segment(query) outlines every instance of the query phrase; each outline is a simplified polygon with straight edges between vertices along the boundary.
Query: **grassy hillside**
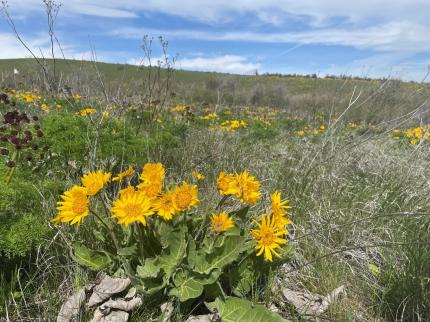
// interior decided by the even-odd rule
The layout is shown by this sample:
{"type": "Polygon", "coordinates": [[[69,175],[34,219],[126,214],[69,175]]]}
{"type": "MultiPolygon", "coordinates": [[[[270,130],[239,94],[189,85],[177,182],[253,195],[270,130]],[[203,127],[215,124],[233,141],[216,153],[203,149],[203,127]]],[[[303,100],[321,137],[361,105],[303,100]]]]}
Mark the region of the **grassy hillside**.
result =
{"type": "MultiPolygon", "coordinates": [[[[44,88],[42,74],[32,60],[3,60],[0,65],[4,78],[0,87],[0,290],[0,322],[5,315],[11,321],[54,321],[66,298],[96,280],[100,272],[130,279],[144,305],[131,312],[130,321],[159,321],[162,303],[172,304],[171,322],[185,321],[190,315],[208,313],[207,306],[230,302],[219,312],[225,316],[248,316],[258,311],[262,321],[308,320],[351,321],[430,321],[430,233],[430,162],[429,90],[426,84],[403,83],[395,80],[375,81],[266,76],[245,76],[177,71],[170,89],[155,95],[147,85],[149,70],[130,66],[85,62],[61,61],[54,82],[72,87],[72,93],[44,88]],[[322,312],[308,311],[295,307],[282,291],[288,290],[324,296],[342,285],[347,291],[322,312]],[[13,67],[21,70],[16,80],[10,74],[13,67]]],[[[77,321],[89,321],[95,310],[81,308],[77,321]]]]}
{"type": "MultiPolygon", "coordinates": [[[[169,85],[170,92],[175,95],[163,98],[163,103],[170,105],[179,104],[192,105],[197,104],[235,107],[240,106],[268,106],[284,110],[292,116],[314,120],[322,115],[327,118],[342,114],[352,101],[354,104],[343,117],[350,121],[382,122],[412,114],[425,102],[430,93],[429,85],[395,80],[376,80],[342,79],[281,76],[244,76],[215,73],[184,71],[179,70],[174,72],[169,85]]],[[[147,98],[148,92],[154,92],[150,85],[156,77],[158,71],[153,68],[149,74],[149,68],[118,64],[96,63],[81,61],[59,60],[56,66],[55,83],[62,87],[67,85],[76,93],[89,97],[120,101],[124,104],[134,104],[147,98]]],[[[33,59],[16,59],[14,60],[0,60],[0,72],[3,76],[2,86],[29,88],[43,88],[43,74],[33,59]],[[20,70],[20,75],[14,78],[12,74],[13,68],[20,70]]],[[[162,85],[167,75],[165,70],[161,70],[158,83],[162,85]]],[[[49,74],[54,75],[52,61],[48,60],[49,74]]],[[[426,122],[427,115],[422,113],[418,116],[426,122]]],[[[412,122],[420,122],[417,118],[412,122]]]]}
{"type": "MultiPolygon", "coordinates": [[[[292,95],[306,93],[320,87],[324,88],[330,91],[341,86],[345,83],[345,79],[321,78],[313,78],[309,76],[289,76],[271,75],[248,76],[220,73],[177,70],[175,74],[175,80],[189,85],[195,83],[202,83],[214,78],[229,78],[239,82],[240,86],[246,88],[251,88],[259,84],[285,86],[292,95]]],[[[58,73],[62,73],[66,76],[79,71],[98,69],[101,74],[109,81],[120,81],[133,82],[139,80],[148,72],[148,68],[131,65],[107,63],[71,60],[57,60],[56,64],[58,73]]],[[[0,71],[7,75],[12,74],[13,68],[17,68],[22,74],[37,73],[40,71],[34,59],[0,59],[0,71]]],[[[383,80],[369,80],[351,79],[348,86],[360,86],[366,88],[378,86],[382,84],[383,80]]],[[[427,85],[411,82],[399,82],[401,90],[416,90],[424,87],[429,90],[427,85]]],[[[53,66],[51,60],[47,60],[49,66],[53,66]]]]}

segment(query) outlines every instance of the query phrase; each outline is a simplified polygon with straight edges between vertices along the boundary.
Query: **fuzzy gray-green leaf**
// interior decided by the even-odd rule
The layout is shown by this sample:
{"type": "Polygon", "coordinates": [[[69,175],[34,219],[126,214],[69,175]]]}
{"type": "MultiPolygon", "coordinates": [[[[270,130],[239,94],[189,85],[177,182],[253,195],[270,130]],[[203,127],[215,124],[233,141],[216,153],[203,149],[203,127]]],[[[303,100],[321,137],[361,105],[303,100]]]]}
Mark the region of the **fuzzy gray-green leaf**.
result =
{"type": "Polygon", "coordinates": [[[211,309],[216,309],[220,316],[223,322],[250,322],[248,321],[257,322],[288,322],[277,314],[268,310],[265,306],[261,305],[256,305],[249,301],[243,299],[232,297],[227,297],[224,301],[218,298],[213,302],[206,305],[211,309]]]}
{"type": "Polygon", "coordinates": [[[99,271],[105,268],[109,267],[112,262],[110,258],[105,254],[103,252],[91,250],[84,246],[79,244],[74,244],[73,248],[74,250],[73,259],[79,264],[88,267],[92,270],[99,271]]]}

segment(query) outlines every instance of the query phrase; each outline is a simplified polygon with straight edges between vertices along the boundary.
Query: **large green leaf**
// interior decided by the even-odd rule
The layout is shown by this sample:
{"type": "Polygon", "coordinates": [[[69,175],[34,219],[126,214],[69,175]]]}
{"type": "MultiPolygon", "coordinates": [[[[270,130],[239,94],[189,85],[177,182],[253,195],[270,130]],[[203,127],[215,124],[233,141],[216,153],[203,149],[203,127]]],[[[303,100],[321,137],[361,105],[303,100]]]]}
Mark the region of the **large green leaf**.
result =
{"type": "Polygon", "coordinates": [[[146,294],[147,295],[151,295],[156,293],[161,290],[167,286],[167,282],[165,280],[150,278],[146,279],[144,279],[140,280],[141,288],[141,292],[146,294]]]}
{"type": "Polygon", "coordinates": [[[258,273],[255,270],[252,259],[248,258],[241,262],[238,266],[234,267],[229,275],[231,283],[231,287],[233,292],[236,296],[242,297],[248,294],[251,290],[253,285],[255,284],[258,277],[258,273]]]}
{"type": "Polygon", "coordinates": [[[199,280],[197,276],[187,271],[183,271],[181,270],[176,273],[173,280],[176,287],[172,289],[169,293],[169,295],[178,297],[181,302],[187,301],[186,300],[199,297],[203,293],[204,285],[201,280],[199,280]]]}
{"type": "Polygon", "coordinates": [[[79,244],[73,244],[73,251],[74,249],[73,259],[79,264],[88,267],[92,270],[99,271],[110,266],[112,263],[111,259],[104,252],[91,250],[83,245],[79,244]]]}
{"type": "Polygon", "coordinates": [[[204,288],[204,293],[205,299],[210,300],[214,300],[218,297],[219,297],[223,296],[224,292],[225,291],[221,288],[221,284],[219,283],[212,283],[214,284],[205,285],[204,288]]]}
{"type": "Polygon", "coordinates": [[[224,236],[240,236],[241,234],[241,229],[238,227],[236,226],[229,229],[225,232],[224,231],[224,236]]]}
{"type": "Polygon", "coordinates": [[[225,266],[237,260],[239,256],[239,254],[245,250],[246,243],[245,242],[245,238],[240,236],[230,236],[226,237],[224,243],[219,247],[215,247],[211,254],[206,254],[204,251],[190,250],[196,252],[195,254],[190,254],[189,259],[190,263],[198,273],[205,274],[209,274],[212,270],[217,269],[221,269],[225,266]]]}
{"type": "Polygon", "coordinates": [[[153,278],[157,277],[161,269],[161,266],[159,262],[159,258],[158,257],[156,258],[149,258],[144,261],[144,265],[142,266],[138,266],[136,270],[138,276],[142,278],[153,278]]]}
{"type": "Polygon", "coordinates": [[[148,294],[152,294],[160,290],[169,285],[171,277],[182,262],[186,254],[187,243],[186,238],[186,226],[181,226],[173,230],[165,228],[161,229],[164,231],[169,231],[168,235],[164,237],[164,247],[161,252],[161,255],[151,258],[146,258],[142,266],[138,266],[136,271],[142,285],[143,291],[148,294]]]}
{"type": "Polygon", "coordinates": [[[133,256],[137,254],[137,244],[136,244],[131,245],[131,246],[118,249],[117,253],[119,256],[123,256],[128,257],[133,256]]]}
{"type": "Polygon", "coordinates": [[[166,278],[170,278],[178,266],[184,258],[186,254],[187,241],[186,240],[186,226],[181,226],[180,228],[171,232],[168,237],[168,247],[164,248],[160,257],[159,258],[159,264],[166,274],[166,278]]]}
{"type": "Polygon", "coordinates": [[[211,309],[216,309],[220,316],[223,322],[285,322],[287,321],[277,314],[270,311],[263,305],[255,305],[249,301],[243,299],[232,297],[227,297],[224,301],[218,298],[213,302],[206,305],[211,309]]]}
{"type": "Polygon", "coordinates": [[[174,229],[172,226],[167,223],[163,221],[160,221],[158,224],[157,228],[156,226],[156,231],[159,238],[161,244],[163,248],[165,248],[169,246],[169,239],[170,235],[174,229]]]}

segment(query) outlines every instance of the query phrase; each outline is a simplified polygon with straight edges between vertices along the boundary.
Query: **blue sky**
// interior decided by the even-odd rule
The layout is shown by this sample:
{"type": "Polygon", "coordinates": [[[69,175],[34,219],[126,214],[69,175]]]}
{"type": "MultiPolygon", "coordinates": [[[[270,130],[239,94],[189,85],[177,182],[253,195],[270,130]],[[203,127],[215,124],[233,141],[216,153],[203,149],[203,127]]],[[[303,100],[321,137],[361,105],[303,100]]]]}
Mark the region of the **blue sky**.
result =
{"type": "MultiPolygon", "coordinates": [[[[430,11],[430,0],[363,0],[354,2],[337,0],[246,0],[242,1],[220,0],[183,0],[179,1],[167,0],[64,0],[56,22],[57,35],[68,58],[91,59],[91,47],[96,49],[97,59],[102,61],[134,64],[140,62],[143,55],[140,45],[144,35],[157,36],[162,35],[169,43],[170,56],[178,55],[176,66],[183,69],[213,71],[247,74],[269,72],[310,74],[344,74],[375,77],[391,76],[411,80],[422,80],[430,63],[430,21],[427,16],[430,11]]],[[[35,51],[47,54],[49,45],[43,4],[41,0],[9,0],[9,10],[21,35],[35,51]]],[[[0,22],[0,58],[28,57],[28,53],[16,40],[3,18],[0,22]]],[[[158,57],[161,53],[154,47],[154,57],[158,57]]]]}

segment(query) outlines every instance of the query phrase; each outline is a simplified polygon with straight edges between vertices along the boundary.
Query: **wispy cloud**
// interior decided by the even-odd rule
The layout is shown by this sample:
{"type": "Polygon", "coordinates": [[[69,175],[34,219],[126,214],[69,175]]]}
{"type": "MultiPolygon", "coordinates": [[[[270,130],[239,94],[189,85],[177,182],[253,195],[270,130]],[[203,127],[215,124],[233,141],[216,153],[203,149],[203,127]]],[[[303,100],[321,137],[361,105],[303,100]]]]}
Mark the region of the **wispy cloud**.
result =
{"type": "MultiPolygon", "coordinates": [[[[157,12],[182,17],[188,19],[211,22],[223,22],[234,18],[239,14],[250,14],[264,22],[268,23],[272,22],[276,25],[286,21],[292,16],[305,17],[315,25],[331,24],[333,18],[343,18],[346,22],[358,24],[369,23],[371,19],[388,22],[405,19],[411,21],[424,22],[428,20],[428,13],[430,9],[430,2],[425,0],[369,0],[353,1],[331,0],[244,0],[240,1],[222,0],[184,0],[180,1],[174,0],[126,0],[68,0],[63,2],[63,10],[76,13],[124,18],[146,13],[157,12]]],[[[11,7],[31,9],[40,8],[40,0],[9,0],[11,7]]]]}
{"type": "Polygon", "coordinates": [[[73,7],[72,12],[79,13],[87,15],[103,17],[114,18],[137,18],[138,16],[137,14],[131,11],[123,10],[115,8],[110,7],[106,7],[102,5],[90,4],[84,4],[86,3],[73,7]]]}
{"type": "MultiPolygon", "coordinates": [[[[0,59],[9,58],[17,58],[28,57],[32,55],[20,44],[16,38],[12,33],[8,33],[0,32],[0,42],[1,46],[0,55],[0,59]]],[[[46,44],[45,40],[41,38],[39,39],[34,38],[28,42],[28,45],[33,48],[37,52],[41,45],[46,44]]]]}
{"type": "MultiPolygon", "coordinates": [[[[211,57],[199,55],[195,57],[180,58],[175,61],[175,68],[180,69],[198,71],[220,72],[225,73],[241,74],[243,75],[252,74],[261,67],[260,63],[250,61],[247,57],[236,55],[231,55],[211,56],[211,57]]],[[[141,66],[143,65],[147,65],[147,60],[140,58],[132,58],[127,61],[128,64],[141,66]]],[[[164,57],[154,57],[152,60],[154,65],[158,60],[163,61],[164,57]]]]}
{"type": "Polygon", "coordinates": [[[252,74],[261,67],[261,64],[249,61],[247,57],[240,56],[236,55],[222,55],[224,56],[206,57],[197,57],[180,59],[176,62],[178,67],[184,69],[202,71],[212,71],[228,73],[243,74],[252,74]]]}
{"type": "MultiPolygon", "coordinates": [[[[0,59],[21,58],[33,58],[32,54],[19,42],[13,33],[0,33],[0,43],[2,48],[0,51],[0,59]]],[[[62,57],[64,53],[65,58],[81,60],[91,60],[95,58],[95,53],[89,50],[85,51],[80,50],[80,46],[64,43],[62,43],[62,50],[57,46],[55,46],[54,51],[55,57],[62,57]]],[[[39,58],[44,57],[50,58],[52,54],[48,38],[44,35],[39,35],[34,37],[28,37],[28,39],[24,39],[25,43],[32,51],[35,56],[39,58]]],[[[104,61],[112,61],[111,53],[102,52],[97,54],[97,60],[104,61]]]]}
{"type": "Polygon", "coordinates": [[[370,49],[382,51],[395,51],[418,52],[430,51],[430,25],[418,24],[404,21],[402,22],[395,22],[364,28],[340,29],[333,29],[333,28],[281,33],[277,32],[268,33],[252,32],[219,32],[191,30],[159,30],[148,28],[139,28],[125,27],[110,31],[111,35],[129,38],[140,39],[144,34],[163,35],[171,38],[204,40],[213,41],[231,41],[269,43],[287,43],[302,44],[337,45],[354,47],[360,49],[370,49]]]}

